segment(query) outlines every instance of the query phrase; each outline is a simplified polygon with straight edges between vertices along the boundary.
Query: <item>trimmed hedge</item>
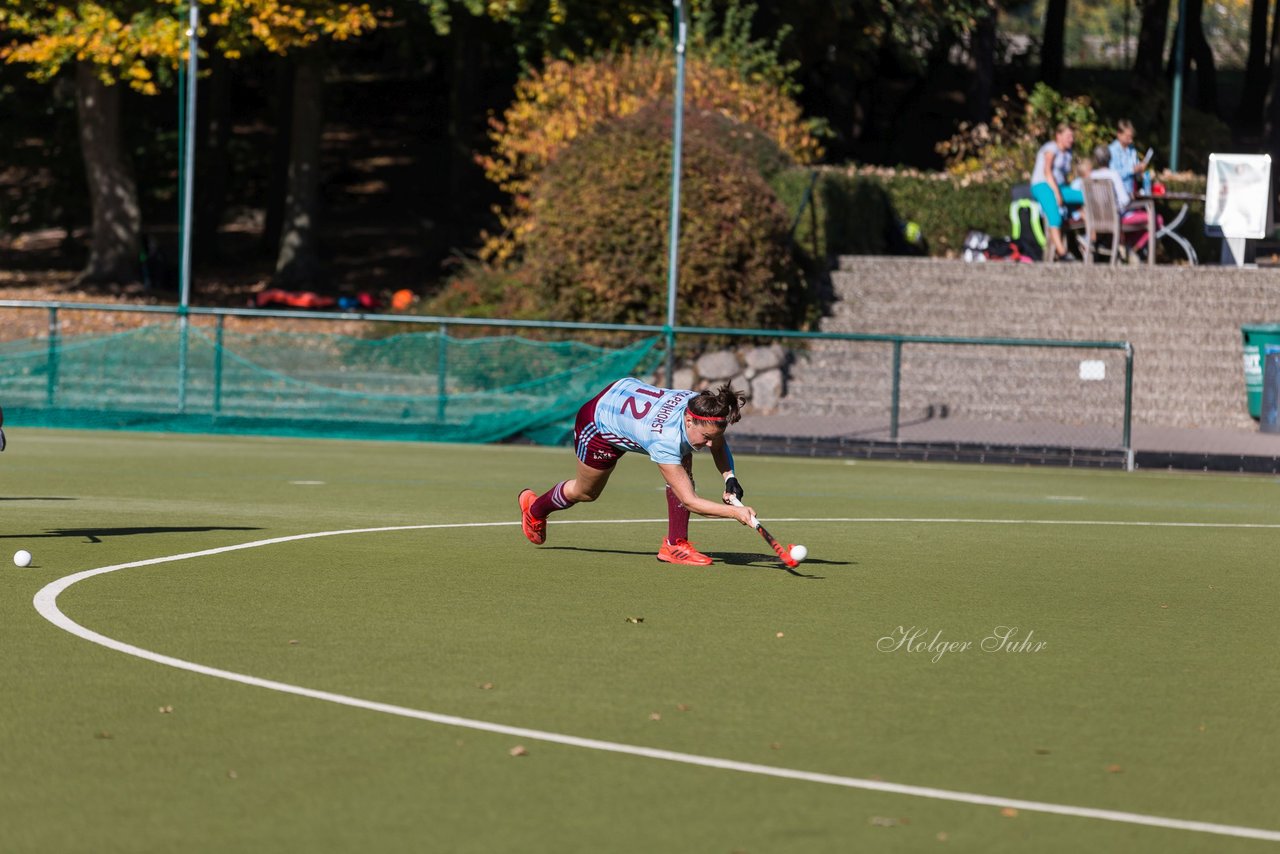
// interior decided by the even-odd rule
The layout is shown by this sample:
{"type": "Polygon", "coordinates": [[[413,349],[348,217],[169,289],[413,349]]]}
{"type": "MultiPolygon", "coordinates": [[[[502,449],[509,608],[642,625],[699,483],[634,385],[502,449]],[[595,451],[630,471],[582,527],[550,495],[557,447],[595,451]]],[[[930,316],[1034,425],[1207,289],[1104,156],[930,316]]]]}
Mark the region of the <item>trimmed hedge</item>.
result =
{"type": "Polygon", "coordinates": [[[791,238],[812,266],[822,267],[839,255],[897,254],[903,251],[899,221],[889,194],[882,183],[875,179],[827,169],[791,169],[776,176],[770,183],[790,214],[791,238]]]}

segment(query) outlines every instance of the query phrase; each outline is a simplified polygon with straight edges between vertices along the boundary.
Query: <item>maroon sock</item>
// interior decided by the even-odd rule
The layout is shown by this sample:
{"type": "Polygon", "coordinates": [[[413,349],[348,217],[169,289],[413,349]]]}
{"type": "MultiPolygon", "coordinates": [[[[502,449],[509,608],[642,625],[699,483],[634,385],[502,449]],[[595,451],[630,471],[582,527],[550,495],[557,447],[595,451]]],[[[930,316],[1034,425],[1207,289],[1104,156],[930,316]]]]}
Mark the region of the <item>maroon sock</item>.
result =
{"type": "Polygon", "coordinates": [[[666,490],[669,524],[667,541],[673,543],[683,540],[687,540],[690,516],[690,512],[679,500],[672,489],[668,486],[666,490]]]}
{"type": "Polygon", "coordinates": [[[561,482],[535,500],[530,510],[531,514],[537,519],[545,519],[550,513],[567,508],[578,502],[570,501],[564,494],[564,487],[567,482],[561,482]]]}

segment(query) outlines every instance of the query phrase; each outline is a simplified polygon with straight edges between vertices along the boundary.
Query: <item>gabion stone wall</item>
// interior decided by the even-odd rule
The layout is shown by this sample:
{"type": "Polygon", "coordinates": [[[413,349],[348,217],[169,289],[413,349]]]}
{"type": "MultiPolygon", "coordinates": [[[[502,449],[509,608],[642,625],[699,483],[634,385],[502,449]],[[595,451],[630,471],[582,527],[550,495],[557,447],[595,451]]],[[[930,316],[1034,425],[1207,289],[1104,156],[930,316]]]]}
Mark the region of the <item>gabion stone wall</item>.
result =
{"type": "MultiPolygon", "coordinates": [[[[824,331],[987,337],[1130,341],[1134,348],[1133,423],[1183,427],[1254,428],[1246,408],[1241,325],[1280,322],[1280,270],[1207,266],[1161,266],[1049,265],[862,256],[843,258],[833,277],[837,300],[822,326],[824,331]]],[[[1048,359],[1007,348],[990,349],[904,347],[902,400],[903,418],[945,406],[954,417],[1068,420],[1089,417],[1090,407],[1113,408],[1122,359],[1119,354],[1068,350],[1069,358],[1048,359]]],[[[825,343],[797,356],[789,371],[786,406],[793,414],[860,415],[881,411],[889,395],[889,349],[883,345],[825,343]]]]}

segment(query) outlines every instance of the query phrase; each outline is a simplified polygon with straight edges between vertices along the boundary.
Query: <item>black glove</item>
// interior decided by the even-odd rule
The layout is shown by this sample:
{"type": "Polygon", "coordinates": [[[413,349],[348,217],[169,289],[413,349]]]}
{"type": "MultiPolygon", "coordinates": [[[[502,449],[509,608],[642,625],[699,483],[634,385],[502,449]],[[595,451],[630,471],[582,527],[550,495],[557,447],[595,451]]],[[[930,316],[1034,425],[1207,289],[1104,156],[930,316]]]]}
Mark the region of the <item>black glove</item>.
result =
{"type": "Polygon", "coordinates": [[[740,501],[744,495],[744,491],[735,475],[726,479],[725,484],[724,492],[732,494],[740,501]]]}

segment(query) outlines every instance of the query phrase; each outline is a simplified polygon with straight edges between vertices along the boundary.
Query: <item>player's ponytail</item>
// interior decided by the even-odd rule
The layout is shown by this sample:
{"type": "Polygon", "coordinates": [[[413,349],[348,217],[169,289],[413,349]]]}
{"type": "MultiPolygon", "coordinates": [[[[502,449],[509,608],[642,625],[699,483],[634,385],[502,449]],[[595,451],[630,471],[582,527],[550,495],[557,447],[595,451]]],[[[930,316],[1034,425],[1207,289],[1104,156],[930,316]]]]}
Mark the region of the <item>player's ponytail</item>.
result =
{"type": "Polygon", "coordinates": [[[738,422],[741,418],[741,408],[745,405],[747,398],[744,393],[733,389],[731,383],[727,382],[715,389],[705,389],[689,401],[688,408],[691,413],[703,419],[722,421],[727,425],[738,422]]]}

